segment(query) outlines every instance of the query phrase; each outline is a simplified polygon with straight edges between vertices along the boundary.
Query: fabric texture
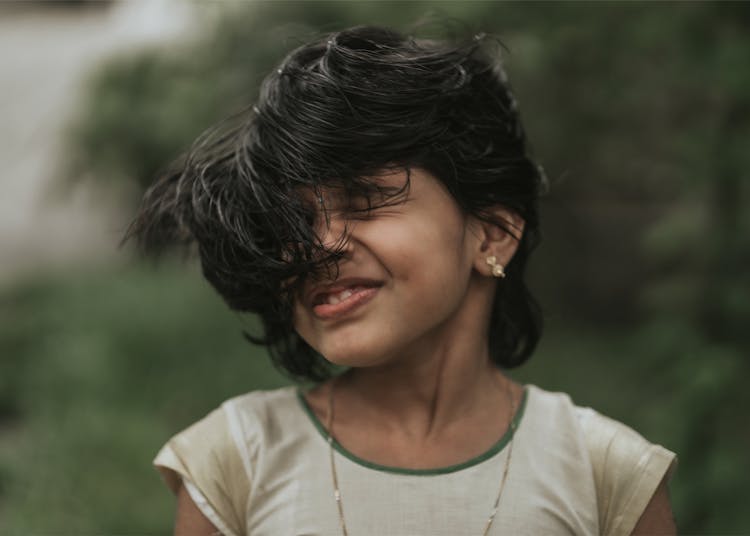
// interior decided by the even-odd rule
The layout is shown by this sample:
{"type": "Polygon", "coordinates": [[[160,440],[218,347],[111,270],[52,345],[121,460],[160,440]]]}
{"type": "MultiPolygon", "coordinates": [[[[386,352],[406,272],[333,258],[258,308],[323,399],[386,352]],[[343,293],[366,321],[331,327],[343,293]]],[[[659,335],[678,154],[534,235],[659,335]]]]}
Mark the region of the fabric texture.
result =
{"type": "MultiPolygon", "coordinates": [[[[154,462],[171,489],[176,492],[182,480],[198,508],[225,535],[340,535],[339,518],[333,494],[329,462],[329,450],[321,425],[292,386],[271,391],[256,391],[229,400],[206,417],[172,438],[159,452],[154,462]]],[[[508,478],[491,534],[525,534],[629,535],[660,482],[669,475],[675,462],[674,453],[650,443],[631,429],[588,408],[577,408],[567,395],[527,386],[516,429],[508,478]]],[[[367,463],[336,444],[336,463],[347,526],[351,535],[481,535],[495,498],[507,454],[508,433],[490,451],[463,464],[431,470],[406,470],[367,463]]]]}

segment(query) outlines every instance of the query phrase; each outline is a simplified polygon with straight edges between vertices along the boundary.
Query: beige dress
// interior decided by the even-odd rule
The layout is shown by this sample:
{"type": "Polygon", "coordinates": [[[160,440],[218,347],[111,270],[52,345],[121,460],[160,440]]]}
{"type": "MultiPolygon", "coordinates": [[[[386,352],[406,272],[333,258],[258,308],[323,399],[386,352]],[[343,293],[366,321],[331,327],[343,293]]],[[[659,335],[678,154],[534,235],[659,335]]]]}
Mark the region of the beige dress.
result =
{"type": "MultiPolygon", "coordinates": [[[[333,489],[325,429],[293,386],[270,391],[256,391],[229,400],[206,417],[172,438],[159,452],[154,462],[173,491],[177,491],[181,479],[200,510],[226,535],[341,535],[333,489]]],[[[576,407],[566,394],[548,392],[532,385],[526,387],[516,418],[517,424],[506,487],[490,535],[560,535],[629,535],[661,480],[671,471],[676,455],[660,446],[651,444],[631,429],[588,408],[576,407]]],[[[435,536],[480,535],[492,508],[507,455],[508,432],[489,451],[462,464],[428,470],[413,470],[382,466],[364,461],[336,444],[335,457],[346,522],[350,536],[435,536]]]]}

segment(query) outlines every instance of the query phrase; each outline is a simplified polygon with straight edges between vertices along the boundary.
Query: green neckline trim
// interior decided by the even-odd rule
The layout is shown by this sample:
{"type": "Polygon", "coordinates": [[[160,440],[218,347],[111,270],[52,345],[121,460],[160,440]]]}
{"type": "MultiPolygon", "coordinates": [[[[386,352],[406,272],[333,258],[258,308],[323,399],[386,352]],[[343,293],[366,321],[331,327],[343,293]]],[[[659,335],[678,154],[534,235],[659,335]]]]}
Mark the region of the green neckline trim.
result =
{"type": "MultiPolygon", "coordinates": [[[[519,407],[513,419],[514,426],[510,426],[499,440],[485,452],[464,462],[448,466],[428,469],[414,469],[383,465],[371,462],[355,455],[344,448],[337,440],[333,439],[332,444],[334,449],[340,454],[357,464],[367,468],[383,472],[407,475],[424,476],[438,475],[451,473],[466,469],[479,464],[498,454],[510,441],[519,426],[524,413],[528,396],[528,388],[524,387],[519,407]]],[[[312,410],[303,396],[302,388],[298,388],[296,393],[299,402],[304,411],[324,440],[328,442],[328,432],[312,410]]]]}

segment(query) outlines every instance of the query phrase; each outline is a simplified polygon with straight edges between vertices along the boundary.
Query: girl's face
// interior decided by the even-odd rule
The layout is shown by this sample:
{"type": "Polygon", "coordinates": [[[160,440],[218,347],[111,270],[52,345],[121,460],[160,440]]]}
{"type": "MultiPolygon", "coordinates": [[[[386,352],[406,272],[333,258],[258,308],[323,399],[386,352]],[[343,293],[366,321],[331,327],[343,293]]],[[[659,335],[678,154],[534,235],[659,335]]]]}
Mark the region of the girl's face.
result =
{"type": "MultiPolygon", "coordinates": [[[[357,367],[383,365],[426,342],[440,340],[441,333],[451,332],[457,322],[466,322],[466,311],[480,310],[469,303],[469,289],[473,278],[485,278],[474,269],[481,245],[480,226],[474,218],[465,216],[439,181],[425,171],[412,168],[409,193],[403,203],[374,209],[364,217],[355,219],[342,207],[333,192],[325,192],[324,201],[329,212],[328,224],[319,216],[316,230],[324,244],[337,244],[346,226],[350,236],[339,264],[336,280],[308,281],[294,302],[294,327],[306,342],[334,364],[357,367]]],[[[388,186],[401,187],[406,181],[405,171],[377,178],[388,186]]]]}

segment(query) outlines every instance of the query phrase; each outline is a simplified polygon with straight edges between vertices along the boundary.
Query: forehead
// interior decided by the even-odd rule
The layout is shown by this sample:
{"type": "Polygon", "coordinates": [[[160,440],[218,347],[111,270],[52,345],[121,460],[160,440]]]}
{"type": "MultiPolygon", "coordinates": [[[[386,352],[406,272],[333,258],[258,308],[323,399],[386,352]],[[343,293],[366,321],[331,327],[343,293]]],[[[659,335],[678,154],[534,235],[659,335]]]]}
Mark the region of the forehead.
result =
{"type": "Polygon", "coordinates": [[[397,170],[384,170],[376,174],[364,176],[348,181],[334,181],[317,185],[306,185],[295,188],[298,197],[305,206],[315,209],[334,206],[350,202],[355,199],[366,198],[372,200],[384,200],[391,197],[407,194],[414,172],[410,173],[403,169],[397,170]]]}

